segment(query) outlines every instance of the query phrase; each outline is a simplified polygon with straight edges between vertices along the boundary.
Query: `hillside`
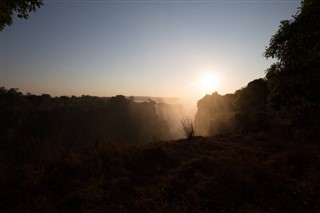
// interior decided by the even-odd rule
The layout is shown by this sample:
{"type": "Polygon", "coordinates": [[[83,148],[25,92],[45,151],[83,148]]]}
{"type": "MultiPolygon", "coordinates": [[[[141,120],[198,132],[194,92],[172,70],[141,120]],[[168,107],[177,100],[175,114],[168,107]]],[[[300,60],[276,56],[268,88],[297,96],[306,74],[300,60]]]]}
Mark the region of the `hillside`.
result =
{"type": "Polygon", "coordinates": [[[131,146],[106,143],[95,144],[83,151],[79,151],[65,147],[51,141],[36,141],[26,144],[1,144],[0,176],[0,207],[2,212],[163,212],[320,212],[320,147],[317,140],[312,140],[302,133],[293,137],[277,136],[264,133],[255,134],[218,136],[212,137],[198,137],[188,140],[179,140],[131,146]]]}
{"type": "MultiPolygon", "coordinates": [[[[253,80],[233,93],[223,95],[213,91],[221,86],[226,91],[233,91],[235,86],[263,71],[266,65],[253,55],[254,48],[261,46],[255,41],[266,38],[269,20],[277,20],[277,14],[285,17],[286,9],[278,4],[270,10],[267,5],[258,4],[248,7],[231,0],[238,8],[228,4],[225,11],[214,4],[211,13],[209,4],[222,1],[186,1],[183,7],[176,5],[185,1],[157,1],[148,6],[148,1],[124,1],[120,4],[110,1],[104,1],[111,6],[97,19],[92,19],[103,7],[98,0],[97,7],[81,3],[67,12],[68,5],[45,10],[43,15],[58,11],[61,16],[55,25],[55,14],[47,23],[45,17],[18,31],[13,29],[4,34],[5,40],[4,68],[5,74],[4,85],[12,85],[41,94],[45,90],[58,94],[86,91],[93,94],[160,94],[164,96],[180,96],[192,101],[201,94],[207,94],[195,103],[176,98],[116,95],[112,97],[102,97],[86,95],[53,97],[48,94],[36,95],[29,93],[24,94],[17,88],[0,88],[0,212],[154,212],[245,212],[274,213],[290,212],[320,213],[320,207],[320,34],[320,0],[301,0],[301,5],[289,20],[282,20],[277,31],[272,37],[262,56],[272,60],[263,77],[253,80]],[[128,3],[142,3],[141,7],[128,7],[128,3]],[[241,15],[237,13],[237,9],[250,9],[241,15]],[[191,110],[196,103],[197,107],[194,118],[191,110]],[[254,22],[259,25],[242,25],[241,20],[245,24],[254,22]],[[173,140],[181,137],[185,135],[187,139],[173,140]],[[25,28],[36,34],[26,33],[25,28]],[[197,2],[197,7],[189,7],[197,2]]],[[[27,19],[29,13],[41,6],[43,0],[5,0],[0,3],[0,31],[12,22],[13,11],[18,12],[18,17],[27,19]]]]}

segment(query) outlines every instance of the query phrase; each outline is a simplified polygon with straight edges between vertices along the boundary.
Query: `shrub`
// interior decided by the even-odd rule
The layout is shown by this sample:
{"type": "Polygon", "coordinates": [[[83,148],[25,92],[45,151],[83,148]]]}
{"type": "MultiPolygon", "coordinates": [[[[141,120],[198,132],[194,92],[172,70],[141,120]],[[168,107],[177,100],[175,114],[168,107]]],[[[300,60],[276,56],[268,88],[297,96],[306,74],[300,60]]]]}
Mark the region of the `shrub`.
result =
{"type": "Polygon", "coordinates": [[[185,118],[181,119],[181,124],[182,128],[180,129],[183,134],[185,135],[187,139],[190,139],[194,137],[195,135],[196,128],[194,122],[193,123],[192,119],[188,118],[185,118]]]}

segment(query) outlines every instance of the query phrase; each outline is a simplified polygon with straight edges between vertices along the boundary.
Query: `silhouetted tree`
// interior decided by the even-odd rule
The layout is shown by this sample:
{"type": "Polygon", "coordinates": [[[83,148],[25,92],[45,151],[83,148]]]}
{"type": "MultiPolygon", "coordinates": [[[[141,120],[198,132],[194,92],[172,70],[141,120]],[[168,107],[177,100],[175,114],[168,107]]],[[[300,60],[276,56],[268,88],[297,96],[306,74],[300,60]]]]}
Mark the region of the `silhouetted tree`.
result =
{"type": "Polygon", "coordinates": [[[267,107],[267,97],[268,91],[267,84],[265,79],[256,79],[250,82],[249,82],[247,86],[236,91],[235,94],[227,94],[222,96],[215,92],[211,95],[206,95],[205,97],[198,101],[198,110],[196,114],[197,133],[204,136],[209,135],[226,134],[240,132],[260,131],[268,128],[269,114],[267,107]]]}
{"type": "Polygon", "coordinates": [[[17,13],[18,18],[28,19],[30,11],[31,12],[33,12],[38,8],[43,5],[43,0],[1,0],[0,3],[0,31],[1,31],[5,28],[3,27],[9,26],[12,24],[13,20],[13,13],[17,13]]]}
{"type": "Polygon", "coordinates": [[[267,101],[267,96],[268,92],[267,85],[266,81],[263,79],[256,79],[250,82],[249,82],[247,86],[246,87],[236,91],[235,93],[235,97],[233,103],[235,112],[236,111],[248,111],[246,112],[252,111],[250,112],[255,111],[255,112],[260,111],[266,111],[267,101]]]}
{"type": "Polygon", "coordinates": [[[12,88],[8,89],[8,90],[3,87],[0,87],[0,98],[11,99],[16,99],[22,96],[23,95],[19,90],[18,88],[12,88]]]}
{"type": "Polygon", "coordinates": [[[319,87],[320,83],[320,0],[305,0],[301,2],[301,7],[296,15],[290,20],[285,20],[281,22],[279,29],[276,34],[272,37],[269,45],[266,50],[265,55],[268,58],[274,58],[278,60],[267,70],[266,75],[270,91],[269,98],[271,107],[277,110],[283,109],[291,111],[320,104],[320,91],[319,87]]]}

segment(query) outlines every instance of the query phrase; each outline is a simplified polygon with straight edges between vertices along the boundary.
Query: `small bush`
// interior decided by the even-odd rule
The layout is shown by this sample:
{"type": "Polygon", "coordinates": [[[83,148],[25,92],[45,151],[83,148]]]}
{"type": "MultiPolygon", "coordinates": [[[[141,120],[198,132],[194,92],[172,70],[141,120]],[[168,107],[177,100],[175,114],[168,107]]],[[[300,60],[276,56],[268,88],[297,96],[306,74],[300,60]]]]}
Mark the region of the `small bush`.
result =
{"type": "Polygon", "coordinates": [[[195,135],[196,128],[194,122],[193,123],[192,119],[188,118],[183,118],[185,119],[181,119],[181,124],[182,128],[180,129],[182,133],[186,136],[187,139],[190,139],[194,137],[195,135]]]}

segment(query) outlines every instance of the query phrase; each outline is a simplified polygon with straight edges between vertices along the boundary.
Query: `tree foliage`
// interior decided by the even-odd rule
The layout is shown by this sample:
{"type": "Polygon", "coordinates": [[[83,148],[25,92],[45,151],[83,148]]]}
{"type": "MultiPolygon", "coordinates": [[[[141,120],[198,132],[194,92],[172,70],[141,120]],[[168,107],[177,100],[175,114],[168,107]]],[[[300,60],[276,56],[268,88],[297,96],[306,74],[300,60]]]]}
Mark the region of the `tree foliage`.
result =
{"type": "Polygon", "coordinates": [[[267,84],[265,80],[266,79],[259,78],[261,79],[256,79],[248,83],[249,84],[245,87],[236,91],[233,100],[233,105],[234,111],[241,111],[250,112],[257,111],[266,111],[266,107],[267,103],[266,103],[268,91],[267,88],[267,84]]]}
{"type": "Polygon", "coordinates": [[[28,19],[29,17],[29,13],[34,11],[38,8],[43,5],[43,0],[1,0],[0,3],[0,31],[1,31],[7,26],[11,26],[11,25],[13,21],[13,14],[16,13],[19,18],[28,19]]]}
{"type": "Polygon", "coordinates": [[[28,93],[24,95],[19,90],[14,88],[8,89],[0,86],[0,146],[3,141],[11,142],[27,140],[31,138],[39,138],[60,141],[69,146],[84,147],[95,142],[104,143],[108,142],[134,144],[152,142],[155,138],[168,139],[171,135],[168,124],[164,118],[157,114],[156,103],[152,101],[148,102],[136,102],[121,95],[113,97],[100,97],[84,95],[78,97],[74,96],[70,97],[68,96],[52,97],[48,94],[36,95],[28,93]]]}
{"type": "Polygon", "coordinates": [[[267,99],[268,91],[267,84],[265,79],[255,79],[247,84],[247,86],[238,90],[233,94],[220,95],[216,92],[211,95],[207,95],[200,100],[199,100],[197,105],[198,109],[195,118],[197,125],[197,133],[204,136],[221,135],[221,134],[238,133],[258,131],[267,130],[269,123],[269,111],[267,105],[267,99]]]}
{"type": "Polygon", "coordinates": [[[316,0],[303,0],[296,15],[290,20],[285,20],[281,22],[279,29],[275,35],[271,38],[270,43],[265,52],[265,57],[277,59],[277,61],[267,70],[266,75],[270,92],[269,99],[271,107],[277,110],[281,109],[290,110],[313,105],[318,105],[320,102],[320,92],[319,88],[320,80],[320,1],[316,0]]]}

